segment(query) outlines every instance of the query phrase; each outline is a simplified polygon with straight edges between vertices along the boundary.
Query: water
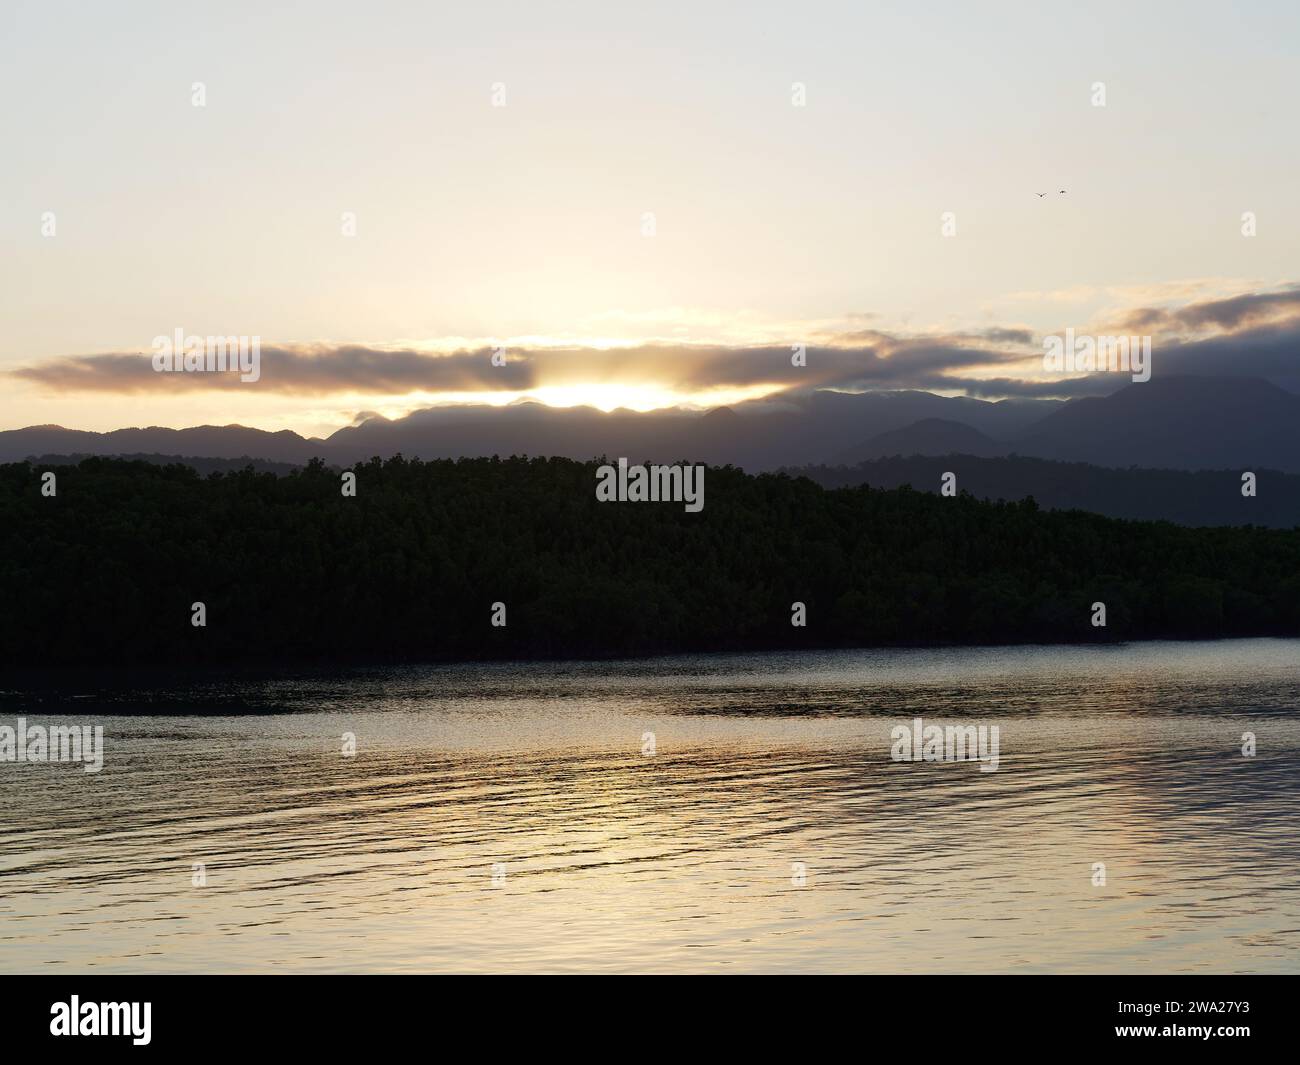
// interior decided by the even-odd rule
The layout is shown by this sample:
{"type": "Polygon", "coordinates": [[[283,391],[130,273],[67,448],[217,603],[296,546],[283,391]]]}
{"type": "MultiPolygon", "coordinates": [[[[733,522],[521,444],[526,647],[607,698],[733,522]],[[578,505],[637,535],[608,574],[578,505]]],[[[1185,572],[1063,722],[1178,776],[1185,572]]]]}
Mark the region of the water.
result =
{"type": "Polygon", "coordinates": [[[96,775],[71,765],[0,763],[0,971],[944,971],[1258,972],[1300,971],[1300,641],[1257,640],[1077,648],[1014,648],[698,656],[632,662],[424,667],[146,686],[127,691],[2,692],[9,726],[20,711],[32,724],[64,705],[105,726],[105,767],[96,775]],[[916,717],[999,726],[1000,768],[982,773],[976,763],[893,762],[890,729],[916,717]],[[356,757],[340,754],[345,732],[356,734],[356,757]],[[1258,737],[1255,757],[1240,752],[1245,731],[1258,737]],[[205,864],[206,885],[193,886],[194,862],[205,864]],[[1094,886],[1094,863],[1105,863],[1106,883],[1094,886]]]}

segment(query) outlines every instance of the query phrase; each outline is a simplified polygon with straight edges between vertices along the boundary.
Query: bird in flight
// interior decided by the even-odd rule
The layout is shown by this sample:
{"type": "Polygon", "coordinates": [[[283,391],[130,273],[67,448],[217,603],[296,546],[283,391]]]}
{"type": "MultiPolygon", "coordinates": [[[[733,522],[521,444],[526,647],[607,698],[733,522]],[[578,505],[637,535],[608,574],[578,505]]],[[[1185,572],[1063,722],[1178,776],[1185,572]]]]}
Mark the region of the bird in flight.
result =
{"type": "MultiPolygon", "coordinates": [[[[1041,198],[1046,196],[1048,194],[1045,192],[1036,192],[1035,195],[1041,198]]],[[[1065,194],[1067,190],[1063,189],[1059,190],[1059,194],[1065,194]]]]}

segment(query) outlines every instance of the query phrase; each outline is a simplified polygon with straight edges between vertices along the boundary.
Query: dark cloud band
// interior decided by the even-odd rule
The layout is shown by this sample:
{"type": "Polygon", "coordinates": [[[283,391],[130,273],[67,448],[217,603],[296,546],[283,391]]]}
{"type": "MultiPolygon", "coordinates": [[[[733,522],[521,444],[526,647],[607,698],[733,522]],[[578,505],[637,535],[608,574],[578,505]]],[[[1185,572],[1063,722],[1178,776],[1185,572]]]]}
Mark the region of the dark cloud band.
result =
{"type": "MultiPolygon", "coordinates": [[[[586,347],[506,349],[503,360],[489,347],[444,354],[356,345],[262,346],[260,379],[254,384],[241,382],[238,375],[206,373],[155,373],[149,352],[69,355],[8,372],[14,378],[60,392],[161,393],[178,389],[250,388],[295,395],[522,392],[537,388],[601,382],[650,385],[687,394],[713,389],[764,385],[797,388],[957,390],[985,398],[1095,395],[1114,389],[1104,375],[1046,379],[1035,373],[1042,353],[1031,331],[1018,327],[993,327],[979,332],[913,337],[872,330],[858,331],[806,349],[805,364],[793,366],[791,345],[741,347],[657,344],[607,349],[586,347]]],[[[1237,296],[1174,308],[1138,308],[1125,313],[1116,325],[1124,331],[1157,334],[1155,372],[1262,376],[1285,382],[1300,376],[1300,285],[1278,291],[1237,296]]]]}

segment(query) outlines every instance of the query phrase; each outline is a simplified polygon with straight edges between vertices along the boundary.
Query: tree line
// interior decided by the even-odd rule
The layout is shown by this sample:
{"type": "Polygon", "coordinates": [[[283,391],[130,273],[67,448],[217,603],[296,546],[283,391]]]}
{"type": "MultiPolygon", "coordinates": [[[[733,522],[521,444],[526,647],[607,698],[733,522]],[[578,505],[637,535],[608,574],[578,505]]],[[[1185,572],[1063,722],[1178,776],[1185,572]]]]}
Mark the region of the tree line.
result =
{"type": "Polygon", "coordinates": [[[67,465],[0,464],[0,662],[37,668],[78,664],[288,662],[611,656],[683,651],[951,643],[1050,642],[1300,633],[1300,530],[1188,527],[1039,509],[1032,499],[1008,503],[898,489],[824,488],[805,478],[710,467],[704,510],[688,514],[679,503],[599,503],[595,495],[597,461],[521,457],[417,461],[398,457],[355,465],[356,496],[342,494],[340,472],[317,461],[284,476],[248,468],[202,476],[189,466],[95,457],[67,465]],[[1093,603],[1106,604],[1106,627],[1093,627],[1093,603]],[[204,603],[205,626],[192,625],[193,603],[204,603]],[[791,625],[795,603],[803,603],[806,626],[791,625]],[[41,494],[46,471],[55,474],[54,495],[41,494]],[[491,625],[496,603],[504,604],[504,627],[491,625]]]}

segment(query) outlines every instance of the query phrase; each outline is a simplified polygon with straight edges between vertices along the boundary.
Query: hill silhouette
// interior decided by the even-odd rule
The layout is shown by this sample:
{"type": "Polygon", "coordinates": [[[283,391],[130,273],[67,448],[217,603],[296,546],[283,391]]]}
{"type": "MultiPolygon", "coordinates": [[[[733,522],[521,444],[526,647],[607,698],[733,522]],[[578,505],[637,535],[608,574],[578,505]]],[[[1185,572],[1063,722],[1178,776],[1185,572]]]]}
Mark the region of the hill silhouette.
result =
{"type": "Polygon", "coordinates": [[[546,455],[587,460],[604,453],[667,462],[684,453],[711,465],[733,464],[752,472],[805,465],[850,463],[891,454],[1015,454],[1119,468],[1280,470],[1300,474],[1300,397],[1260,378],[1157,375],[1147,382],[1126,384],[1105,397],[1070,400],[1008,399],[995,402],[914,391],[851,393],[817,390],[785,394],[714,410],[600,411],[590,407],[558,408],[530,402],[505,406],[446,406],[419,410],[395,421],[373,415],[320,439],[237,426],[203,426],[185,429],[135,428],[96,433],[45,425],[0,432],[0,461],[18,461],[38,455],[117,455],[146,453],[303,464],[315,455],[340,465],[398,454],[426,459],[521,454],[546,455]]]}
{"type": "Polygon", "coordinates": [[[427,459],[520,454],[546,455],[586,460],[605,454],[669,461],[684,453],[713,465],[734,464],[754,472],[786,465],[827,461],[854,441],[928,418],[948,418],[1000,437],[1016,433],[1060,405],[1057,401],[989,401],[938,396],[923,392],[844,393],[813,391],[702,412],[681,410],[603,412],[589,407],[555,408],[534,402],[505,406],[447,406],[419,410],[394,421],[376,415],[319,440],[284,431],[273,433],[240,426],[204,426],[181,430],[157,427],[97,433],[46,426],[0,432],[0,461],[19,461],[38,455],[64,454],[111,455],[149,453],[219,458],[246,456],[276,462],[304,463],[316,455],[341,465],[396,454],[427,459]]]}
{"type": "Polygon", "coordinates": [[[1274,468],[1300,474],[1300,397],[1260,378],[1157,375],[1147,382],[1130,384],[1109,396],[1074,400],[1011,439],[1015,452],[1036,457],[1088,462],[1100,466],[1189,469],[1274,468]]]}
{"type": "Polygon", "coordinates": [[[837,455],[832,464],[846,465],[890,455],[935,455],[958,454],[989,456],[1006,454],[1011,448],[1008,444],[998,441],[965,424],[944,419],[926,419],[902,428],[881,433],[862,444],[837,455]]]}
{"type": "Polygon", "coordinates": [[[1138,520],[1165,520],[1188,526],[1260,526],[1290,529],[1300,527],[1300,475],[1265,469],[1256,471],[1256,496],[1242,496],[1241,470],[1195,471],[1144,469],[1120,469],[1015,456],[995,457],[956,454],[950,455],[894,455],[847,466],[809,466],[783,470],[792,476],[804,476],[829,489],[866,485],[878,488],[910,487],[938,493],[944,473],[956,473],[957,487],[981,499],[1017,501],[1031,498],[1047,509],[1078,509],[1111,517],[1138,520]]]}

